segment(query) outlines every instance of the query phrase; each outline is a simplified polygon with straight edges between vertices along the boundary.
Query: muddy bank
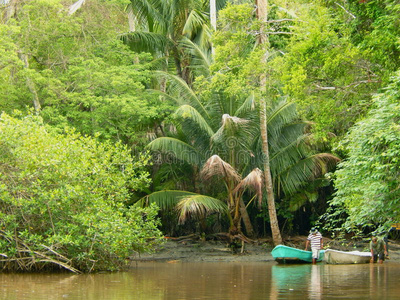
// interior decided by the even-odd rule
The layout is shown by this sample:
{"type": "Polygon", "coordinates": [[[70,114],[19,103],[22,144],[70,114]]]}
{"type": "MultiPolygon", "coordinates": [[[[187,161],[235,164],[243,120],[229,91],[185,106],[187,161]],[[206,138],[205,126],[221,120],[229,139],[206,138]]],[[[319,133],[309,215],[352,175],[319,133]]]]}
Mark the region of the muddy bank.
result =
{"type": "Polygon", "coordinates": [[[232,250],[226,243],[217,241],[187,241],[183,242],[177,241],[167,240],[166,243],[152,254],[147,254],[135,255],[131,260],[138,261],[175,261],[198,262],[223,262],[246,261],[273,261],[272,257],[270,253],[272,247],[266,244],[255,245],[253,244],[245,244],[244,249],[238,248],[235,253],[232,250]]]}
{"type": "MultiPolygon", "coordinates": [[[[274,244],[269,240],[259,240],[252,243],[245,243],[237,248],[233,251],[225,241],[205,241],[189,239],[175,240],[171,239],[167,239],[163,246],[156,249],[155,253],[149,254],[137,254],[131,257],[131,261],[148,261],[173,262],[262,262],[273,261],[271,253],[274,244]]],[[[350,251],[356,250],[363,251],[368,251],[368,243],[349,243],[337,242],[324,238],[324,249],[330,248],[331,249],[350,251]]],[[[400,262],[400,242],[389,240],[389,261],[395,261],[400,262]]],[[[300,249],[304,249],[306,240],[306,236],[299,236],[292,238],[288,238],[284,240],[284,244],[293,247],[300,249]]]]}

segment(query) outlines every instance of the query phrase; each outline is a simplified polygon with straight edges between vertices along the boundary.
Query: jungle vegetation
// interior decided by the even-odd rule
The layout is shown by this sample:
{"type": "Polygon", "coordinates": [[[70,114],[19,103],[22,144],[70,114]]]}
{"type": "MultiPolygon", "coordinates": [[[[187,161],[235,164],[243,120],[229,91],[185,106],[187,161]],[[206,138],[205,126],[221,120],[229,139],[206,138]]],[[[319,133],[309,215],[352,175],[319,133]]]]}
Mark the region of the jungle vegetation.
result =
{"type": "Polygon", "coordinates": [[[400,95],[400,5],[394,0],[287,1],[268,0],[2,0],[0,7],[0,265],[3,270],[67,269],[79,273],[123,268],[132,252],[152,251],[168,235],[198,234],[205,238],[226,237],[231,243],[272,236],[276,245],[288,234],[304,234],[311,225],[318,225],[327,235],[361,237],[372,232],[385,232],[392,223],[400,222],[398,150],[400,143],[398,108],[400,95]]]}

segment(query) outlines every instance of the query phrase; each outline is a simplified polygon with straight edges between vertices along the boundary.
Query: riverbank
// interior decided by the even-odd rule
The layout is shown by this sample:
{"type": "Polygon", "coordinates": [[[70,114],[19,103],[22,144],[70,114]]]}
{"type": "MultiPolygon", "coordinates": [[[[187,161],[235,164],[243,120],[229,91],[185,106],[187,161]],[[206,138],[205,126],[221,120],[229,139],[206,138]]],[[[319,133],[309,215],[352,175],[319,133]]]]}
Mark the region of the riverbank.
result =
{"type": "MultiPolygon", "coordinates": [[[[132,262],[143,261],[156,261],[173,263],[182,262],[260,262],[273,261],[271,253],[273,245],[271,240],[258,240],[253,243],[246,243],[233,251],[226,242],[215,240],[207,241],[188,239],[178,239],[167,239],[165,243],[152,254],[138,254],[131,257],[132,262]]],[[[324,248],[348,251],[358,250],[361,251],[368,251],[368,242],[346,243],[338,242],[324,238],[324,248]]],[[[393,261],[400,262],[400,241],[389,240],[389,261],[393,261]]],[[[291,238],[284,239],[284,244],[295,248],[304,249],[307,236],[299,236],[291,238]]]]}

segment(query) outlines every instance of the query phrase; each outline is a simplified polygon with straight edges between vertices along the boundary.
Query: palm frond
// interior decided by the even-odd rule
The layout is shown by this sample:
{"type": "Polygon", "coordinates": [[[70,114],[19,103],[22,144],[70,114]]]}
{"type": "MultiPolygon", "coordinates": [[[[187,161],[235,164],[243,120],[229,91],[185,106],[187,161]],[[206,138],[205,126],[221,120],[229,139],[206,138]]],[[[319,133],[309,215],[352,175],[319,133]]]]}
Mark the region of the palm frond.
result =
{"type": "Polygon", "coordinates": [[[190,12],[188,17],[187,18],[181,33],[183,35],[190,38],[191,37],[197,32],[203,29],[203,25],[208,21],[206,15],[202,12],[198,10],[195,9],[190,12]]]}
{"type": "Polygon", "coordinates": [[[291,196],[289,202],[289,211],[291,211],[293,212],[298,210],[299,209],[308,202],[310,202],[312,203],[317,201],[318,197],[318,193],[316,192],[308,193],[310,192],[302,192],[304,193],[299,193],[291,196]]]}
{"type": "Polygon", "coordinates": [[[305,158],[287,168],[287,169],[283,170],[278,174],[276,174],[276,180],[279,180],[283,192],[287,195],[292,195],[298,191],[306,183],[311,179],[313,172],[314,163],[313,159],[309,158],[305,158]]]}
{"type": "Polygon", "coordinates": [[[207,122],[203,117],[196,109],[189,105],[182,105],[177,109],[176,114],[181,116],[182,118],[187,119],[191,119],[197,126],[199,128],[207,133],[210,138],[214,135],[214,132],[207,122]]]}
{"type": "Polygon", "coordinates": [[[197,195],[194,193],[185,191],[175,190],[164,190],[162,191],[154,192],[138,200],[133,206],[142,207],[148,206],[153,203],[154,203],[163,211],[175,208],[179,201],[182,197],[186,197],[192,195],[197,195]]]}
{"type": "Polygon", "coordinates": [[[252,93],[242,104],[236,111],[235,114],[237,116],[242,116],[249,112],[249,111],[253,112],[256,108],[256,101],[254,93],[252,93]]]}
{"type": "Polygon", "coordinates": [[[144,52],[155,53],[159,52],[164,53],[167,48],[173,45],[173,44],[165,35],[157,33],[151,32],[137,31],[127,33],[120,35],[121,40],[130,47],[131,50],[139,52],[143,51],[144,52]]]}
{"type": "Polygon", "coordinates": [[[260,208],[263,196],[262,198],[263,177],[263,173],[260,169],[256,168],[255,168],[238,184],[234,191],[234,192],[238,192],[240,189],[244,189],[249,188],[255,191],[258,198],[258,204],[260,208]]]}
{"type": "Polygon", "coordinates": [[[181,225],[190,217],[196,216],[200,218],[204,217],[211,213],[228,213],[228,208],[227,204],[220,200],[215,198],[203,195],[195,194],[197,195],[190,195],[182,197],[179,201],[176,208],[179,212],[179,221],[181,225]]]}
{"type": "Polygon", "coordinates": [[[169,15],[173,16],[174,23],[174,27],[178,30],[180,31],[176,33],[182,34],[181,33],[183,28],[187,18],[188,18],[188,13],[194,9],[198,9],[199,7],[198,2],[200,1],[194,0],[196,1],[188,0],[172,0],[168,1],[164,0],[166,2],[170,2],[168,3],[169,9],[169,15]]]}
{"type": "Polygon", "coordinates": [[[236,137],[239,133],[243,132],[244,134],[247,130],[249,120],[244,119],[233,116],[231,116],[228,114],[224,114],[223,116],[222,114],[221,126],[212,138],[212,140],[216,142],[220,141],[223,136],[228,137],[236,137]]]}
{"type": "Polygon", "coordinates": [[[202,158],[202,154],[198,152],[195,148],[188,144],[180,140],[174,138],[168,137],[161,137],[156,139],[149,143],[147,147],[153,151],[159,151],[165,154],[169,155],[178,159],[186,162],[192,165],[200,165],[202,158]]]}
{"type": "Polygon", "coordinates": [[[212,33],[211,28],[207,25],[209,24],[205,23],[202,28],[193,39],[194,43],[198,45],[199,45],[200,48],[204,49],[208,49],[210,53],[210,62],[213,58],[211,55],[211,50],[212,42],[211,44],[212,37],[212,33]]]}
{"type": "Polygon", "coordinates": [[[289,123],[293,122],[296,117],[297,119],[297,112],[295,103],[290,103],[285,100],[283,100],[273,107],[272,107],[268,113],[267,123],[268,125],[268,130],[272,134],[279,132],[281,128],[289,123]]]}
{"type": "MultiPolygon", "coordinates": [[[[308,156],[310,154],[304,147],[304,140],[307,136],[303,135],[296,138],[298,139],[284,141],[284,143],[279,143],[270,147],[273,151],[270,152],[270,159],[271,169],[274,174],[278,170],[285,170],[290,166],[303,158],[308,156]]],[[[285,138],[283,137],[280,139],[284,140],[285,138]]]]}
{"type": "Polygon", "coordinates": [[[207,102],[206,105],[207,110],[208,110],[210,115],[210,119],[213,120],[213,125],[216,127],[220,127],[221,121],[221,116],[226,113],[233,113],[225,109],[225,103],[228,102],[225,96],[222,92],[218,91],[213,91],[213,92],[207,102]]]}
{"type": "Polygon", "coordinates": [[[153,32],[164,33],[167,31],[167,25],[168,21],[165,17],[169,15],[166,12],[165,6],[162,4],[166,1],[160,0],[162,1],[135,0],[131,0],[129,7],[136,18],[143,28],[153,32]]]}
{"type": "Polygon", "coordinates": [[[291,195],[298,191],[299,189],[311,180],[317,178],[321,176],[327,172],[329,167],[333,167],[339,160],[336,156],[326,153],[321,153],[310,156],[298,161],[279,174],[278,175],[282,184],[283,191],[288,195],[291,195]]]}
{"type": "MultiPolygon", "coordinates": [[[[230,156],[232,151],[238,155],[240,151],[243,152],[248,152],[249,146],[252,139],[252,133],[251,128],[249,125],[249,120],[231,116],[225,113],[222,117],[221,127],[217,131],[211,138],[212,146],[213,151],[222,155],[230,156]]],[[[229,162],[234,163],[233,157],[229,157],[229,162]]],[[[237,160],[235,157],[235,161],[237,160]]]]}
{"type": "Polygon", "coordinates": [[[190,68],[200,75],[201,74],[207,76],[209,73],[209,69],[211,62],[211,55],[210,51],[201,47],[189,39],[185,37],[184,36],[180,42],[180,47],[182,47],[188,52],[192,55],[190,68]]]}
{"type": "Polygon", "coordinates": [[[332,154],[328,153],[317,153],[319,154],[315,154],[310,158],[314,159],[315,164],[314,169],[314,174],[313,174],[315,178],[323,176],[325,174],[334,168],[341,160],[340,158],[332,154]]]}
{"type": "Polygon", "coordinates": [[[169,88],[173,94],[177,95],[176,97],[181,105],[188,104],[192,106],[202,114],[207,117],[209,117],[207,112],[195,93],[187,84],[183,79],[177,76],[160,71],[156,71],[154,76],[159,77],[165,78],[169,84],[169,88]]]}
{"type": "Polygon", "coordinates": [[[299,121],[289,123],[284,125],[282,123],[279,130],[271,130],[268,136],[272,143],[271,147],[276,146],[278,149],[271,150],[275,152],[279,151],[279,148],[284,147],[294,141],[305,141],[309,139],[309,134],[306,133],[310,123],[299,120],[299,121]],[[303,139],[302,137],[308,137],[306,138],[303,139]]]}
{"type": "Polygon", "coordinates": [[[240,176],[234,168],[228,163],[224,161],[217,155],[213,155],[207,160],[202,169],[200,173],[200,176],[205,180],[207,180],[214,176],[220,176],[228,180],[232,180],[235,182],[239,182],[241,178],[240,177],[240,176]]]}
{"type": "Polygon", "coordinates": [[[161,164],[159,168],[155,173],[152,178],[153,186],[157,187],[157,191],[162,190],[186,190],[189,188],[186,188],[192,184],[193,169],[190,165],[186,164],[181,165],[177,166],[176,164],[167,163],[161,164]]]}
{"type": "Polygon", "coordinates": [[[166,58],[162,56],[163,57],[158,57],[153,59],[152,61],[147,64],[150,70],[165,70],[168,66],[168,60],[164,59],[166,58]]]}
{"type": "Polygon", "coordinates": [[[154,94],[164,98],[165,99],[167,99],[171,101],[175,104],[179,104],[181,101],[181,99],[176,97],[176,96],[168,94],[168,93],[163,92],[159,90],[153,89],[147,89],[146,92],[150,94],[154,94]]]}

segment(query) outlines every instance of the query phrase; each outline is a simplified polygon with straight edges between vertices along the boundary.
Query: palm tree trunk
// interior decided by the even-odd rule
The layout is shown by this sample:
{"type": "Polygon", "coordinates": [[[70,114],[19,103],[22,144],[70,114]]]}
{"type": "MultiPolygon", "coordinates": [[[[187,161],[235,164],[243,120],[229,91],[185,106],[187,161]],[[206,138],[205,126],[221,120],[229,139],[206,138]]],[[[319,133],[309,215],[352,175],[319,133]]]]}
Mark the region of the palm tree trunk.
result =
{"type": "MultiPolygon", "coordinates": [[[[280,232],[276,211],[270,165],[268,142],[267,120],[266,115],[266,106],[265,97],[260,97],[260,128],[262,143],[263,159],[264,177],[267,196],[267,200],[272,236],[274,245],[282,244],[282,238],[280,232]]],[[[257,18],[262,22],[267,21],[268,15],[267,10],[268,0],[256,0],[257,10],[257,18]]],[[[265,46],[268,42],[267,37],[264,33],[264,26],[262,25],[259,37],[259,44],[266,50],[265,46]]],[[[266,91],[266,85],[267,79],[265,73],[260,76],[260,86],[262,90],[266,91]]],[[[266,55],[264,55],[262,63],[265,63],[266,55]]]]}
{"type": "Polygon", "coordinates": [[[273,241],[274,245],[278,245],[282,243],[282,239],[281,236],[278,222],[277,217],[275,203],[270,165],[267,130],[266,119],[266,106],[265,99],[261,96],[260,103],[260,127],[261,131],[262,147],[264,159],[263,158],[264,175],[265,185],[267,193],[267,200],[270,223],[273,241]]]}
{"type": "Polygon", "coordinates": [[[240,207],[241,215],[246,232],[247,236],[252,237],[254,236],[254,229],[247,211],[246,206],[242,198],[240,200],[240,207]]]}

